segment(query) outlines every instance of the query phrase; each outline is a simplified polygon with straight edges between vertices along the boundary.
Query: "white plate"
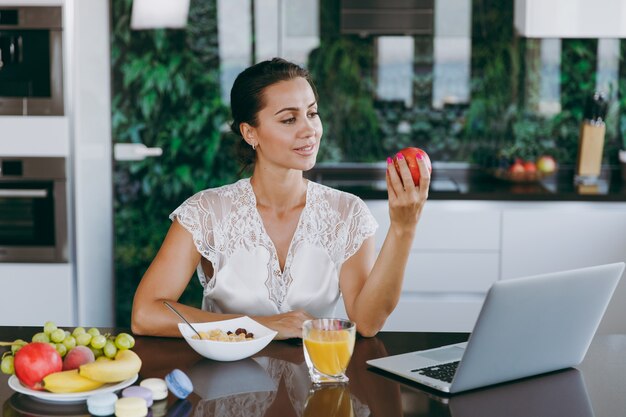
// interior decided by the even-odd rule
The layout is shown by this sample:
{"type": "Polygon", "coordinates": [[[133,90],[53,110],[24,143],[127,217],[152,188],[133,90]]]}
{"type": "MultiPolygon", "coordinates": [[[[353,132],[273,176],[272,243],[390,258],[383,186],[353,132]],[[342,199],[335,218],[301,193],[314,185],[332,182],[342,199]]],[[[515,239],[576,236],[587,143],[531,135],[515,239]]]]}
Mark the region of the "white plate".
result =
{"type": "Polygon", "coordinates": [[[250,340],[235,342],[226,342],[207,340],[201,340],[193,339],[194,332],[186,323],[178,323],[179,330],[189,345],[198,353],[207,358],[220,361],[232,361],[244,359],[258,352],[270,343],[277,334],[277,332],[262,325],[247,316],[221,321],[199,323],[192,323],[193,327],[200,332],[207,332],[214,329],[219,329],[225,332],[230,331],[234,331],[238,328],[244,328],[249,332],[254,333],[254,338],[250,340]]]}
{"type": "Polygon", "coordinates": [[[105,393],[118,391],[131,385],[139,378],[137,373],[133,377],[115,384],[106,384],[94,390],[74,393],[68,393],[62,394],[43,391],[33,390],[22,385],[16,376],[14,374],[9,378],[8,383],[9,387],[15,391],[44,401],[53,402],[78,402],[85,401],[89,396],[100,393],[105,393]]]}

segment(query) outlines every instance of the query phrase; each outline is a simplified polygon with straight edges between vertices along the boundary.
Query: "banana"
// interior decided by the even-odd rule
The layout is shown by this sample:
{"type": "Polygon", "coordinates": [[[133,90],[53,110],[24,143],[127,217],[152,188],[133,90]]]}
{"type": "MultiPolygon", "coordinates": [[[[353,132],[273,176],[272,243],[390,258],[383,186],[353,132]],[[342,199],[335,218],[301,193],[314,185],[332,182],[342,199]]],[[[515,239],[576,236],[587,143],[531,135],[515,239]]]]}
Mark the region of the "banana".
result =
{"type": "Polygon", "coordinates": [[[44,383],[44,388],[48,391],[55,393],[67,393],[82,392],[96,389],[103,385],[103,382],[95,381],[80,375],[77,369],[67,371],[57,372],[48,375],[43,379],[44,383]]]}
{"type": "Polygon", "coordinates": [[[80,375],[89,379],[105,383],[118,382],[128,379],[138,373],[142,364],[141,360],[137,354],[130,350],[120,350],[113,361],[97,361],[79,366],[79,373],[80,375]]]}

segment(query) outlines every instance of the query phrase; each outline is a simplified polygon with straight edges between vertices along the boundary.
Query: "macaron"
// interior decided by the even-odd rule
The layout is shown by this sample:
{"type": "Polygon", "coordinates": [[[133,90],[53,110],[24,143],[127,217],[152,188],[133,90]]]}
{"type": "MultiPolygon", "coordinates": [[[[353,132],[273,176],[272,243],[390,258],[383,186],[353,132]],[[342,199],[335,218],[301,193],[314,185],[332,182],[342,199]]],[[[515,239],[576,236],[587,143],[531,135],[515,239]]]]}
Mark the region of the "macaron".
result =
{"type": "Polygon", "coordinates": [[[125,397],[117,400],[115,404],[115,417],[143,417],[147,416],[148,412],[148,408],[144,399],[136,397],[125,397]]]}
{"type": "Polygon", "coordinates": [[[106,416],[114,414],[115,410],[115,403],[118,399],[117,395],[113,393],[101,393],[92,395],[87,398],[87,407],[90,414],[96,416],[106,416]]]}
{"type": "Polygon", "coordinates": [[[193,385],[190,379],[185,373],[178,369],[174,369],[173,371],[166,375],[165,380],[167,386],[170,391],[177,397],[181,399],[185,399],[193,390],[193,385]]]}
{"type": "Polygon", "coordinates": [[[145,400],[147,408],[148,407],[152,406],[153,402],[153,396],[152,391],[147,388],[139,386],[132,386],[125,388],[122,392],[122,397],[126,398],[127,397],[132,397],[141,398],[145,400]]]}
{"type": "Polygon", "coordinates": [[[154,401],[158,401],[167,398],[168,394],[168,389],[167,385],[163,379],[159,378],[148,378],[141,381],[140,386],[148,389],[152,392],[154,401]]]}

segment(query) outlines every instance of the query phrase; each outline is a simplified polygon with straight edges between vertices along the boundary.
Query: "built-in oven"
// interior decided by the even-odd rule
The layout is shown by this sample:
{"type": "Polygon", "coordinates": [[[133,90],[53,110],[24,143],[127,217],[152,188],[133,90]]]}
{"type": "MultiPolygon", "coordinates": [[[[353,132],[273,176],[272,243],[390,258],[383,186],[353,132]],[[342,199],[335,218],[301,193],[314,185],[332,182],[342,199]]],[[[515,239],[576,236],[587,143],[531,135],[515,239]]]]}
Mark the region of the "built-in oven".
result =
{"type": "Polygon", "coordinates": [[[62,7],[10,7],[0,6],[0,115],[64,115],[63,94],[62,35],[62,7]]]}
{"type": "Polygon", "coordinates": [[[68,262],[68,244],[65,158],[47,157],[12,158],[0,157],[0,262],[68,262]]]}

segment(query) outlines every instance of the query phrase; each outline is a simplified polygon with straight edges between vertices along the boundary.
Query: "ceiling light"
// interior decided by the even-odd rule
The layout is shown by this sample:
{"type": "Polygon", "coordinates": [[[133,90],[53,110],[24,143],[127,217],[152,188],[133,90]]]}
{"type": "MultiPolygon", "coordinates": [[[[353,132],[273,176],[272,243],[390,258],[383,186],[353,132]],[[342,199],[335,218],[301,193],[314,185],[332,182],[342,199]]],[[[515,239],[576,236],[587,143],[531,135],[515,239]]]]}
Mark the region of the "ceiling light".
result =
{"type": "Polygon", "coordinates": [[[519,35],[531,38],[622,38],[626,37],[626,3],[622,0],[596,0],[592,2],[588,0],[515,0],[514,17],[514,25],[519,35]]]}
{"type": "Polygon", "coordinates": [[[183,28],[187,25],[187,18],[189,10],[189,0],[133,0],[132,14],[131,19],[131,29],[183,28]]]}

